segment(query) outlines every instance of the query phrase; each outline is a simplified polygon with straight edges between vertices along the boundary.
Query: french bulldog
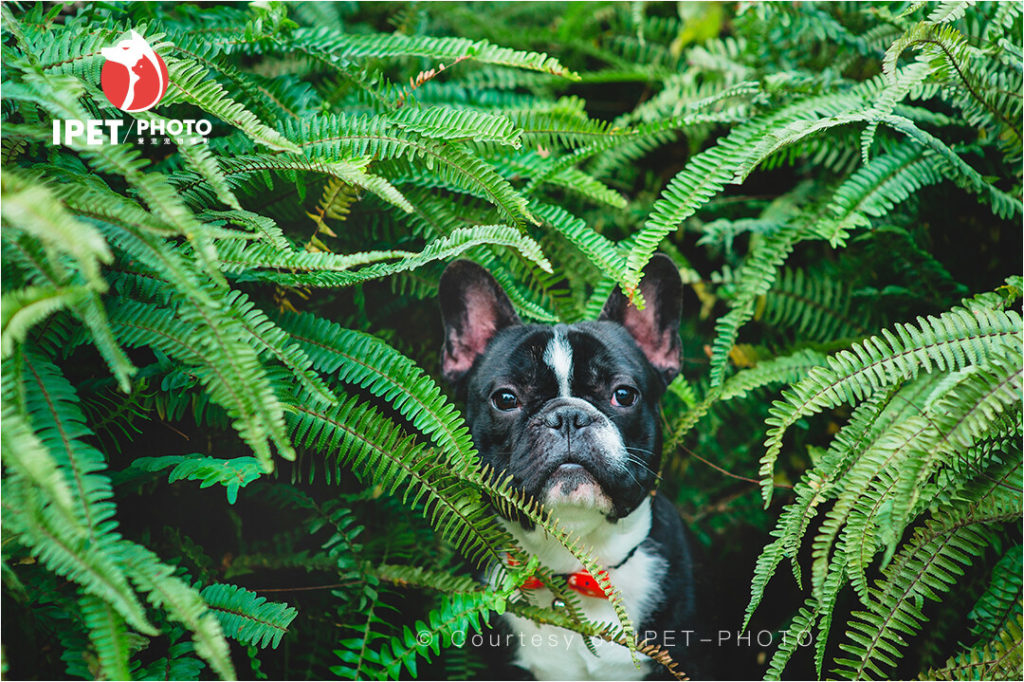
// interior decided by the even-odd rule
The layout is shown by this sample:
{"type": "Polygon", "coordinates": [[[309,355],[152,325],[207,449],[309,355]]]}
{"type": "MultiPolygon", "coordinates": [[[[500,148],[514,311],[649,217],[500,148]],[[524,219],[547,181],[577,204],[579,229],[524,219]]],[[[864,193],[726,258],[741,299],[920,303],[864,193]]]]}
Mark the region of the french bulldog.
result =
{"type": "MultiPolygon", "coordinates": [[[[606,570],[612,583],[619,591],[640,639],[662,646],[692,679],[701,674],[696,653],[698,634],[694,555],[678,513],[669,500],[655,493],[662,447],[658,401],[680,369],[681,345],[678,331],[682,302],[682,285],[678,270],[667,256],[657,254],[649,263],[639,287],[646,305],[639,311],[618,289],[610,295],[597,321],[549,325],[521,323],[505,291],[485,269],[469,261],[452,262],[441,277],[439,292],[445,334],[441,363],[442,375],[466,405],[465,413],[473,440],[483,463],[512,477],[512,486],[551,509],[561,527],[576,535],[606,570]]],[[[576,633],[505,613],[497,641],[490,633],[490,645],[501,641],[513,667],[503,675],[527,673],[537,679],[634,679],[667,677],[667,669],[644,655],[638,668],[626,647],[600,642],[595,656],[576,633]]],[[[501,521],[522,546],[578,593],[583,613],[591,621],[618,623],[612,605],[598,583],[559,542],[528,521],[502,517],[501,521]]],[[[524,585],[523,593],[533,604],[560,606],[539,580],[524,585]]]]}

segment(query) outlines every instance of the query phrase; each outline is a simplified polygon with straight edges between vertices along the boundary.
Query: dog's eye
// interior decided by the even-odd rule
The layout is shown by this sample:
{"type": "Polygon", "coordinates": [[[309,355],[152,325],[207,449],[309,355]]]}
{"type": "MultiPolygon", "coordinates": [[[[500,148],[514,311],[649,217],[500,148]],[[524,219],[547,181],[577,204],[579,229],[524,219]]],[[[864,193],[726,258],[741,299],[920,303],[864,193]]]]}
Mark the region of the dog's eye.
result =
{"type": "Polygon", "coordinates": [[[499,390],[494,393],[491,398],[493,404],[498,410],[505,411],[509,411],[518,408],[520,405],[518,398],[512,391],[506,390],[499,390]]]}
{"type": "Polygon", "coordinates": [[[611,401],[613,405],[621,407],[629,407],[633,405],[639,396],[638,391],[628,386],[619,386],[613,391],[611,401]]]}

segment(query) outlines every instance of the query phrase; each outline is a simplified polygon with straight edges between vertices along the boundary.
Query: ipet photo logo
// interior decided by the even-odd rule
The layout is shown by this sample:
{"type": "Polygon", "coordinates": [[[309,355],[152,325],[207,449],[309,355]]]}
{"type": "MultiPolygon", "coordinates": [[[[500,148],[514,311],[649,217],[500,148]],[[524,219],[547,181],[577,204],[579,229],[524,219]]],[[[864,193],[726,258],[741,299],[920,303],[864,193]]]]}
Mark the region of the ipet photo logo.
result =
{"type": "Polygon", "coordinates": [[[101,72],[101,87],[105,96],[112,105],[126,112],[146,111],[158,104],[165,94],[168,86],[168,71],[165,62],[152,48],[142,35],[132,29],[128,39],[120,41],[115,47],[104,48],[101,52],[106,60],[101,72]]]}
{"type": "MultiPolygon", "coordinates": [[[[157,106],[166,94],[170,80],[168,69],[164,60],[138,31],[130,29],[127,37],[100,51],[105,60],[100,76],[100,86],[105,97],[117,109],[129,113],[147,112],[157,106]]],[[[126,128],[124,119],[87,120],[57,119],[53,120],[53,145],[83,143],[90,146],[133,142],[152,145],[171,144],[171,138],[183,137],[192,144],[205,143],[212,129],[212,123],[206,119],[184,119],[138,118],[132,117],[126,128]]]]}

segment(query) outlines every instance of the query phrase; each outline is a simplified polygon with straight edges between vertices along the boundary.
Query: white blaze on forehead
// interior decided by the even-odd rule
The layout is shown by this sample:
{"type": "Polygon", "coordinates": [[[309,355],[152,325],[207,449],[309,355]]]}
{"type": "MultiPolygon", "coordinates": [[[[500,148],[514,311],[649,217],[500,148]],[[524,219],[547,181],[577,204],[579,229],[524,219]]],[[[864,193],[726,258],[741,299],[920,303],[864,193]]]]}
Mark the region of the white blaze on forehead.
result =
{"type": "Polygon", "coordinates": [[[568,341],[564,328],[556,327],[553,331],[553,336],[546,349],[543,357],[544,361],[554,372],[559,388],[559,396],[566,397],[570,396],[570,379],[573,363],[571,346],[568,341]]]}

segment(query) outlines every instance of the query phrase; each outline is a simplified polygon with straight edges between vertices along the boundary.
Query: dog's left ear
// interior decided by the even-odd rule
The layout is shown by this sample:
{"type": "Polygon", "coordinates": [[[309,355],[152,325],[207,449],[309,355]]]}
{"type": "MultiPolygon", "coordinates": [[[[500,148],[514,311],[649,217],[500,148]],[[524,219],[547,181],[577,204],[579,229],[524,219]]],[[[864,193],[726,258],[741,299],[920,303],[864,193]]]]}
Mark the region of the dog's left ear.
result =
{"type": "Polygon", "coordinates": [[[441,370],[445,380],[454,384],[464,377],[498,331],[520,322],[507,295],[495,279],[481,266],[466,260],[459,260],[449,265],[442,275],[439,286],[439,297],[444,325],[445,339],[442,351],[441,370]]]}
{"type": "Polygon", "coordinates": [[[681,343],[678,331],[682,308],[682,282],[677,268],[670,258],[663,254],[655,254],[646,267],[639,287],[645,302],[645,308],[641,311],[631,304],[617,287],[606,302],[598,319],[618,322],[626,328],[649,361],[659,372],[667,384],[680,372],[681,360],[681,343]]]}

